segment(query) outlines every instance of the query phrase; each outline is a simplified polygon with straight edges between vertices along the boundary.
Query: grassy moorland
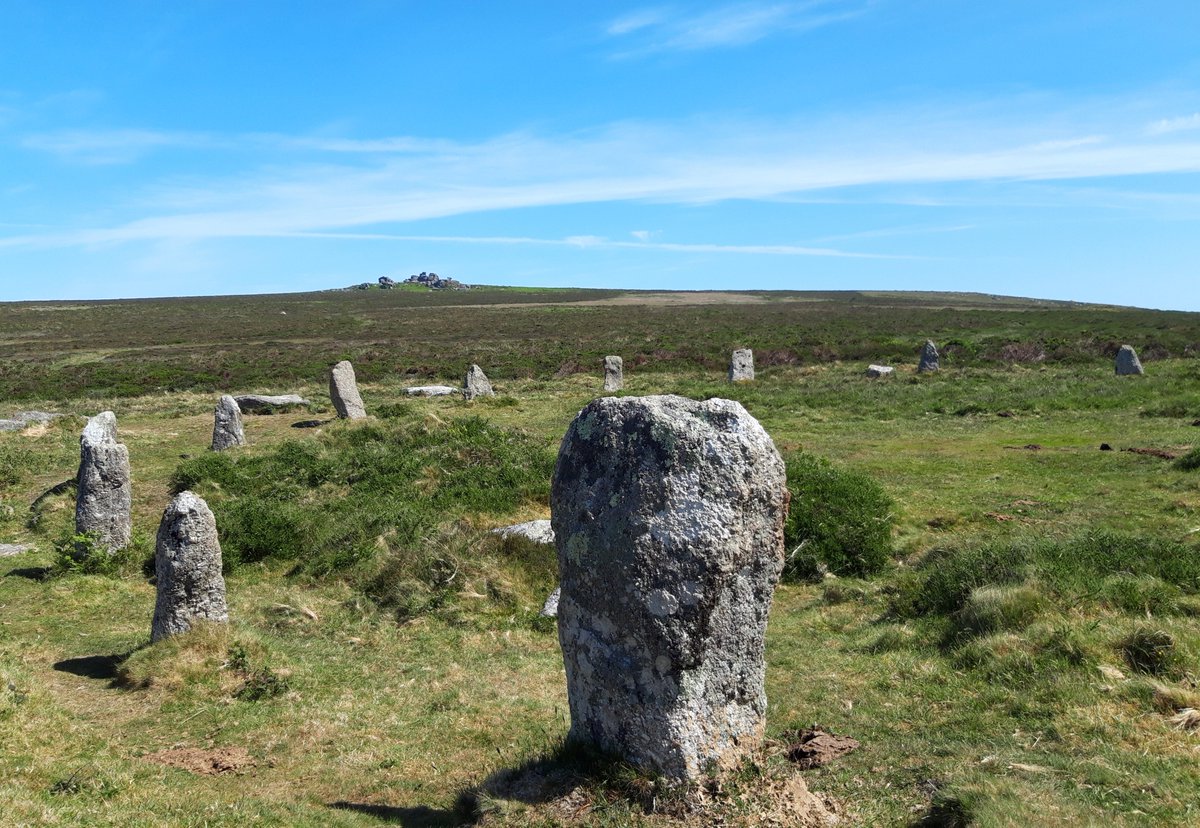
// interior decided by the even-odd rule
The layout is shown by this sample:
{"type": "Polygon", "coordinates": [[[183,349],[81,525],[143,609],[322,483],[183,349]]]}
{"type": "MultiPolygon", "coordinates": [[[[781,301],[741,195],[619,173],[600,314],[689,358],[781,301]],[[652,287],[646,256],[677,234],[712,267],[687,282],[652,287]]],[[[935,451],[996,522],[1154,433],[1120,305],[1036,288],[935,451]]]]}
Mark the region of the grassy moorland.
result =
{"type": "MultiPolygon", "coordinates": [[[[498,782],[497,774],[547,756],[561,773],[575,766],[558,751],[566,722],[564,681],[554,628],[535,614],[555,578],[552,553],[487,533],[494,526],[547,515],[548,472],[565,425],[599,389],[599,356],[625,355],[628,392],[735,397],[759,418],[798,470],[804,457],[828,457],[836,472],[870,477],[887,497],[851,490],[859,513],[881,507],[892,531],[882,571],[788,582],[778,590],[767,637],[771,737],[815,723],[863,742],[860,750],[803,775],[853,825],[1162,825],[1200,822],[1200,723],[1185,712],[1200,706],[1200,471],[1178,461],[1200,441],[1200,315],[950,295],[743,294],[739,299],[497,289],[456,294],[369,291],[268,297],[0,305],[7,354],[0,395],[10,409],[45,408],[70,415],[50,425],[0,435],[0,542],[31,542],[35,550],[0,561],[0,825],[382,825],[671,824],[669,795],[627,770],[589,766],[581,792],[561,798],[498,782]],[[148,646],[154,591],[143,570],[169,492],[187,485],[212,504],[222,533],[233,624],[148,646]],[[110,565],[78,566],[55,553],[72,529],[70,489],[39,497],[74,475],[81,418],[104,407],[116,410],[133,465],[135,545],[110,565]],[[247,417],[248,447],[219,457],[207,454],[215,390],[297,392],[314,400],[313,411],[247,417]],[[354,358],[372,420],[354,424],[331,421],[323,378],[329,362],[354,358]],[[456,383],[467,360],[479,361],[497,383],[496,400],[406,399],[401,388],[428,379],[456,383]],[[204,776],[151,761],[161,750],[213,750],[235,771],[204,776]],[[739,388],[723,382],[724,359],[739,344],[757,349],[760,379],[739,388]],[[1147,376],[1114,378],[1110,355],[1124,341],[1139,347],[1147,376]],[[942,373],[917,377],[911,367],[927,335],[945,347],[942,373]],[[862,377],[865,360],[894,362],[898,376],[879,382],[862,377]]],[[[713,793],[726,824],[752,824],[754,778],[787,763],[775,754],[713,793]]]]}

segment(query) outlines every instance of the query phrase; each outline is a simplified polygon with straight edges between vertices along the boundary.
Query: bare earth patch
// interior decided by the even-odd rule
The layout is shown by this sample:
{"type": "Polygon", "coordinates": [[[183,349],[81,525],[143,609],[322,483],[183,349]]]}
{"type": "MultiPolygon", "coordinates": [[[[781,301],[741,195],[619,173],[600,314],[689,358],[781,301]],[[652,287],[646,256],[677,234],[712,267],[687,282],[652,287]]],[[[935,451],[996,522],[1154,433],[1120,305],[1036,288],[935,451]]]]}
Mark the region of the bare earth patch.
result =
{"type": "Polygon", "coordinates": [[[788,745],[787,756],[801,771],[818,767],[828,763],[859,748],[861,743],[850,737],[833,734],[818,727],[786,734],[784,738],[788,745]]]}
{"type": "Polygon", "coordinates": [[[1121,450],[1123,451],[1146,456],[1151,456],[1166,460],[1173,460],[1178,458],[1178,454],[1170,452],[1160,449],[1144,447],[1129,447],[1121,450]]]}
{"type": "Polygon", "coordinates": [[[143,759],[153,763],[184,770],[200,775],[219,775],[229,773],[237,773],[254,767],[254,762],[245,748],[235,747],[208,749],[184,747],[167,749],[144,755],[143,759]]]}

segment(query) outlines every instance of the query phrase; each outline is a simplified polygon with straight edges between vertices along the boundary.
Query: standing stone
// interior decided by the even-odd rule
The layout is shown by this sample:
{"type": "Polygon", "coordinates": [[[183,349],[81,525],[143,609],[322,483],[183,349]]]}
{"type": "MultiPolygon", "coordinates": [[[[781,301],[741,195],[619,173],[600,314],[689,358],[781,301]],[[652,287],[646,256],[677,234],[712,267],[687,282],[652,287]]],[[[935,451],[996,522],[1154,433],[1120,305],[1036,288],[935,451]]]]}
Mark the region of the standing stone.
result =
{"type": "Polygon", "coordinates": [[[366,418],[365,408],[357,387],[353,365],[344,359],[331,368],[330,381],[330,396],[339,418],[354,420],[366,418]]]}
{"type": "Polygon", "coordinates": [[[244,430],[239,405],[232,395],[223,395],[218,402],[214,414],[214,425],[212,439],[211,450],[220,451],[245,444],[244,430]]]}
{"type": "Polygon", "coordinates": [[[203,499],[188,490],[176,496],[166,508],[157,534],[155,558],[157,597],[152,627],[152,641],[187,631],[197,621],[228,623],[225,586],[222,574],[222,555],[213,514],[203,499]]]}
{"type": "Polygon", "coordinates": [[[753,381],[755,377],[753,354],[752,349],[737,349],[732,354],[728,375],[729,382],[746,382],[753,381]]]}
{"type": "Polygon", "coordinates": [[[1133,347],[1129,345],[1122,345],[1117,354],[1115,361],[1115,371],[1117,375],[1140,375],[1145,372],[1133,347]]]}
{"type": "Polygon", "coordinates": [[[81,457],[77,478],[76,534],[91,533],[96,539],[97,543],[112,553],[129,545],[131,537],[131,487],[128,448],[117,441],[117,421],[114,412],[105,411],[89,419],[80,439],[81,457]]]}
{"type": "Polygon", "coordinates": [[[921,352],[919,364],[917,369],[918,373],[931,372],[936,372],[940,370],[939,359],[939,354],[935,343],[931,340],[927,340],[924,345],[921,352]]]}
{"type": "Polygon", "coordinates": [[[729,768],[762,742],[766,707],[764,683],[764,636],[772,595],[783,565],[783,528],[788,502],[783,461],[763,427],[736,402],[716,398],[701,402],[675,396],[596,398],[577,415],[562,442],[552,485],[551,503],[560,574],[559,635],[567,677],[572,739],[593,744],[674,779],[696,779],[711,764],[729,768]]]}
{"type": "Polygon", "coordinates": [[[604,359],[604,381],[603,390],[610,393],[620,391],[623,387],[623,359],[619,356],[606,356],[604,359]]]}
{"type": "Polygon", "coordinates": [[[476,364],[472,364],[466,373],[462,392],[465,400],[469,401],[481,396],[494,396],[494,392],[488,379],[481,368],[476,364]]]}

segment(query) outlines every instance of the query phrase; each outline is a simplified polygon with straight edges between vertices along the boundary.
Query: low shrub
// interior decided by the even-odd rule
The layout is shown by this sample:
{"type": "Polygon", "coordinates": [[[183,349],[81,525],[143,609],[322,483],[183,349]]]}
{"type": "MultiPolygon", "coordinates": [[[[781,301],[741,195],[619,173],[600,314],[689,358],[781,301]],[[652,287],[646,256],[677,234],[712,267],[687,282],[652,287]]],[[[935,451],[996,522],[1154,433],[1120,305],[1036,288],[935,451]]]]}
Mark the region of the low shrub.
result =
{"type": "Polygon", "coordinates": [[[1023,584],[1007,586],[988,585],[972,590],[961,610],[956,615],[955,620],[960,634],[979,635],[1023,629],[1034,621],[1046,604],[1044,597],[1033,585],[1023,584]]]}
{"type": "Polygon", "coordinates": [[[794,580],[810,578],[825,568],[838,575],[869,576],[882,571],[891,560],[894,502],[876,481],[864,474],[839,468],[824,460],[804,453],[787,458],[787,482],[791,495],[791,504],[785,527],[785,540],[790,551],[784,577],[794,580]]]}

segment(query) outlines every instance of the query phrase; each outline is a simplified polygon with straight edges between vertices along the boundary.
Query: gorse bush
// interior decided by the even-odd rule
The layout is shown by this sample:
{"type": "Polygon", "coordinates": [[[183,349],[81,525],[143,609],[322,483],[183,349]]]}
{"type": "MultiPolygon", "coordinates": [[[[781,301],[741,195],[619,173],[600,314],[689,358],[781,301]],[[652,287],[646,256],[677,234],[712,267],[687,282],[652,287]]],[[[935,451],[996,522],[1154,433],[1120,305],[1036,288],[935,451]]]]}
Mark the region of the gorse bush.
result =
{"type": "Polygon", "coordinates": [[[509,513],[529,500],[546,502],[553,463],[551,452],[521,432],[499,427],[475,416],[448,423],[393,422],[330,430],[317,441],[286,443],[262,455],[213,453],[180,464],[171,481],[175,492],[190,488],[208,498],[217,520],[227,568],[268,558],[296,560],[298,570],[315,576],[347,571],[384,553],[396,553],[411,564],[423,560],[419,547],[444,524],[462,516],[509,513]]]}
{"type": "Polygon", "coordinates": [[[822,459],[801,453],[787,459],[787,484],[791,493],[791,504],[785,528],[785,539],[789,553],[784,577],[800,579],[813,576],[822,565],[837,575],[865,576],[881,572],[890,561],[894,503],[878,483],[865,474],[839,468],[822,459]]]}

